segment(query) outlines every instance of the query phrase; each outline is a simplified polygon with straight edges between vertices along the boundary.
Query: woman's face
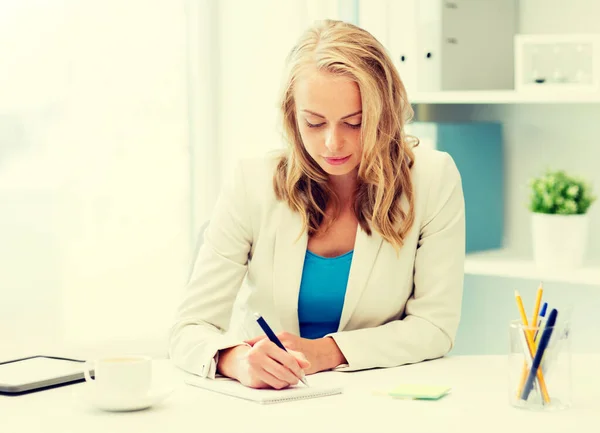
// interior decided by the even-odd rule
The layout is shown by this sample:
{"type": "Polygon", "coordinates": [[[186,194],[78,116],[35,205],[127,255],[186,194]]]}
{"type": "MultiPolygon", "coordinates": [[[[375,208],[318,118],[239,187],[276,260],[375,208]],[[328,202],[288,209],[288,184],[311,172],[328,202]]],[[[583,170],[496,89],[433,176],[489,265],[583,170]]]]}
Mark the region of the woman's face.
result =
{"type": "Polygon", "coordinates": [[[360,138],[361,134],[362,108],[360,91],[356,82],[349,78],[313,69],[299,76],[296,82],[293,95],[295,102],[299,131],[306,150],[325,172],[333,176],[343,176],[355,171],[361,160],[362,147],[360,138]]]}

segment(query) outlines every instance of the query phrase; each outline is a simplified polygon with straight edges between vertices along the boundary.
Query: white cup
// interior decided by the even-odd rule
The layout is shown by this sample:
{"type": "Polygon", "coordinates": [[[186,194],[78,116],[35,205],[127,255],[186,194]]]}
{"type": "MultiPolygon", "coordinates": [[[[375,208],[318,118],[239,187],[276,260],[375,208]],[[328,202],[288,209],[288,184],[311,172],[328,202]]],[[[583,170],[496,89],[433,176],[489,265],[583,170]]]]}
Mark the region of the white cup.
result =
{"type": "Polygon", "coordinates": [[[152,381],[152,358],[145,356],[123,356],[117,357],[103,358],[87,362],[84,371],[85,378],[87,382],[95,384],[96,390],[106,396],[117,398],[132,398],[141,397],[147,394],[150,389],[152,381]],[[91,378],[89,370],[93,368],[95,372],[95,379],[91,378]]]}

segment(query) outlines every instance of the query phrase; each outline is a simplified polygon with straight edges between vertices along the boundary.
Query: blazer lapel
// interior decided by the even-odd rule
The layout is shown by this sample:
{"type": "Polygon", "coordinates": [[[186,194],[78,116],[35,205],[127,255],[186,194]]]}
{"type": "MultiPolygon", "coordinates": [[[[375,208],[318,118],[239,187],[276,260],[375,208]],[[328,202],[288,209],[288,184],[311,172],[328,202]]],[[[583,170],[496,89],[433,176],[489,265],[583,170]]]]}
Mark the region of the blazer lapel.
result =
{"type": "Polygon", "coordinates": [[[359,225],[357,231],[353,256],[347,285],[343,308],[338,331],[342,331],[348,323],[357,305],[369,277],[382,243],[383,239],[377,232],[373,231],[371,236],[367,235],[359,225]]]}
{"type": "Polygon", "coordinates": [[[274,255],[273,282],[273,294],[275,306],[279,315],[280,322],[284,330],[299,336],[298,305],[298,299],[303,267],[308,241],[308,237],[305,230],[299,238],[302,227],[301,215],[293,212],[286,204],[281,203],[281,215],[276,232],[274,255]]]}

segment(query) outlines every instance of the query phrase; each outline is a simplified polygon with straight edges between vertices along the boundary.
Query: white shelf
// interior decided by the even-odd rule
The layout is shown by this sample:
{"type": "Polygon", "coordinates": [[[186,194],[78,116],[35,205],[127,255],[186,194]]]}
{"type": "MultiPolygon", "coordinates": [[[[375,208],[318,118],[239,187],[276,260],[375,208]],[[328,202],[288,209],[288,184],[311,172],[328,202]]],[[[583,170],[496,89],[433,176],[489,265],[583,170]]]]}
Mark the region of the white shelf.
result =
{"type": "Polygon", "coordinates": [[[527,103],[531,104],[552,103],[562,104],[577,103],[600,103],[600,92],[568,91],[528,91],[502,90],[493,90],[489,91],[451,91],[429,92],[418,92],[408,95],[409,101],[413,104],[520,104],[527,103]]]}
{"type": "Polygon", "coordinates": [[[600,286],[600,264],[588,266],[575,271],[542,271],[538,269],[532,259],[524,258],[515,254],[508,250],[497,250],[487,252],[468,254],[465,263],[465,273],[471,275],[482,275],[512,278],[530,279],[545,282],[561,282],[574,284],[595,285],[600,286]]]}

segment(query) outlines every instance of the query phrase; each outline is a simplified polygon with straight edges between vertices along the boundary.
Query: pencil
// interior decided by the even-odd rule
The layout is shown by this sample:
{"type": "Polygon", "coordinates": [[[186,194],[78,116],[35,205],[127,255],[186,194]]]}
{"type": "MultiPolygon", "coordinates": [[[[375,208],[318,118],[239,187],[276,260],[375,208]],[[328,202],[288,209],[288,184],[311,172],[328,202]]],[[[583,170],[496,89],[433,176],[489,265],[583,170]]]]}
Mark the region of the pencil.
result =
{"type": "MultiPolygon", "coordinates": [[[[525,330],[525,334],[529,351],[532,358],[535,356],[535,343],[533,340],[533,336],[530,328],[528,322],[521,296],[517,290],[515,290],[515,297],[521,318],[525,330]]],[[[550,398],[548,394],[544,378],[541,369],[537,369],[537,375],[538,381],[539,381],[543,399],[546,403],[550,403],[550,398]]],[[[518,398],[520,398],[527,377],[526,375],[519,385],[518,394],[518,398]]],[[[538,297],[540,292],[538,290],[538,297]]]]}
{"type": "MultiPolygon", "coordinates": [[[[531,327],[536,326],[538,316],[540,311],[540,307],[543,291],[542,281],[538,289],[531,323],[531,327]]],[[[524,361],[522,369],[521,377],[518,390],[519,394],[520,395],[527,378],[528,372],[528,368],[530,368],[530,364],[529,367],[524,361]]],[[[531,360],[536,349],[536,342],[535,335],[537,335],[537,330],[533,338],[534,344],[533,348],[533,352],[531,355],[531,360]]]]}
{"type": "Polygon", "coordinates": [[[536,299],[534,307],[534,312],[532,318],[531,327],[536,326],[539,313],[540,309],[543,292],[543,286],[541,281],[537,291],[536,299]]]}

